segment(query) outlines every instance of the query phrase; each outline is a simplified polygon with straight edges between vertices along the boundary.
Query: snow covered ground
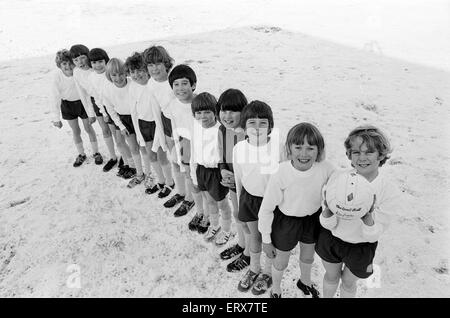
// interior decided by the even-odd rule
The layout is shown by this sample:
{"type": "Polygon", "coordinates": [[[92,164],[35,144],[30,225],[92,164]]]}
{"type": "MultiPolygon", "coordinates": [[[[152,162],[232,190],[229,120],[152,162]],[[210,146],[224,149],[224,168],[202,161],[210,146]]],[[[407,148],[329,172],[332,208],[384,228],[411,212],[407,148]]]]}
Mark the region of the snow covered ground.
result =
{"type": "MultiPolygon", "coordinates": [[[[77,170],[70,166],[75,156],[69,127],[65,124],[62,130],[52,127],[49,109],[49,76],[54,67],[54,50],[77,43],[103,47],[113,56],[124,58],[155,43],[165,46],[178,63],[189,63],[198,75],[198,92],[209,91],[216,96],[229,87],[240,88],[250,99],[262,99],[274,108],[276,126],[287,129],[299,121],[309,121],[317,124],[325,136],[328,158],[341,168],[349,165],[342,145],[349,130],[362,123],[373,123],[388,132],[394,146],[392,158],[382,170],[391,176],[403,192],[403,210],[393,212],[393,224],[380,242],[375,261],[377,270],[373,280],[359,283],[359,297],[450,297],[449,261],[450,257],[449,175],[450,145],[449,121],[450,117],[449,2],[437,1],[344,1],[335,4],[331,1],[302,2],[294,7],[293,1],[221,1],[211,6],[208,1],[136,1],[131,5],[124,1],[31,1],[0,1],[0,128],[0,297],[67,297],[254,297],[235,291],[241,274],[229,274],[217,255],[221,251],[187,229],[188,216],[177,219],[155,198],[144,195],[142,186],[131,190],[112,173],[105,174],[90,160],[77,170]]],[[[299,272],[296,249],[284,279],[284,297],[302,297],[295,284],[299,272]]],[[[324,270],[317,255],[313,270],[313,281],[320,283],[324,270]]],[[[107,153],[95,123],[101,152],[107,153]]],[[[84,132],[85,149],[90,150],[84,132]]]]}

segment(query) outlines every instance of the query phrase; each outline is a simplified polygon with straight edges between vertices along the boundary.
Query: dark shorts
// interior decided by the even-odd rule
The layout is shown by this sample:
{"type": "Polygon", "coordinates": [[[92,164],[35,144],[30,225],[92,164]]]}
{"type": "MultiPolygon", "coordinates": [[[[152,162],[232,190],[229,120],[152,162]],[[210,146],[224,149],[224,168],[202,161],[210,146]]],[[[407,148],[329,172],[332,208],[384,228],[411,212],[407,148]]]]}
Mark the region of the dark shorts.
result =
{"type": "Polygon", "coordinates": [[[249,222],[258,221],[258,215],[259,211],[263,198],[261,197],[254,196],[250,194],[246,191],[244,187],[242,188],[239,200],[239,204],[238,219],[242,222],[249,222]]]}
{"type": "Polygon", "coordinates": [[[120,129],[119,128],[114,122],[106,109],[106,108],[105,106],[105,111],[109,118],[109,120],[104,122],[108,123],[106,124],[114,125],[116,129],[120,129]]]}
{"type": "Polygon", "coordinates": [[[315,249],[316,253],[325,261],[331,263],[344,263],[354,275],[360,278],[368,278],[373,272],[373,264],[372,264],[378,242],[370,243],[369,242],[363,243],[348,243],[332,235],[331,231],[324,228],[321,228],[317,244],[316,244],[315,249]]]}
{"type": "Polygon", "coordinates": [[[169,137],[172,137],[172,127],[171,120],[164,115],[162,111],[161,113],[161,117],[163,128],[164,134],[169,137]]]}
{"type": "Polygon", "coordinates": [[[97,104],[96,105],[94,97],[91,96],[91,101],[93,105],[94,111],[97,117],[102,116],[102,115],[97,104]]]}
{"type": "Polygon", "coordinates": [[[154,139],[155,135],[155,131],[156,125],[154,121],[151,121],[151,122],[139,119],[138,122],[140,131],[143,137],[145,142],[152,142],[154,139]]]}
{"type": "Polygon", "coordinates": [[[298,243],[299,242],[307,244],[315,244],[317,242],[321,227],[319,219],[321,208],[312,215],[301,217],[288,216],[281,212],[278,207],[276,207],[272,224],[272,230],[271,237],[273,245],[278,249],[284,251],[289,251],[295,248],[298,243]]]}
{"type": "Polygon", "coordinates": [[[120,119],[122,123],[131,135],[136,133],[132,122],[132,118],[131,115],[123,115],[119,114],[120,119]]]}
{"type": "Polygon", "coordinates": [[[180,149],[181,159],[181,163],[185,165],[189,165],[191,153],[190,152],[190,140],[186,138],[180,137],[180,149]]]}
{"type": "Polygon", "coordinates": [[[62,118],[66,120],[73,120],[78,118],[79,117],[83,119],[89,118],[88,117],[88,116],[81,101],[79,100],[73,101],[61,100],[61,110],[62,118]]]}
{"type": "Polygon", "coordinates": [[[199,191],[207,191],[215,201],[221,201],[225,198],[228,193],[228,188],[220,184],[221,176],[219,168],[207,168],[201,165],[197,166],[196,174],[198,185],[199,191]]]}

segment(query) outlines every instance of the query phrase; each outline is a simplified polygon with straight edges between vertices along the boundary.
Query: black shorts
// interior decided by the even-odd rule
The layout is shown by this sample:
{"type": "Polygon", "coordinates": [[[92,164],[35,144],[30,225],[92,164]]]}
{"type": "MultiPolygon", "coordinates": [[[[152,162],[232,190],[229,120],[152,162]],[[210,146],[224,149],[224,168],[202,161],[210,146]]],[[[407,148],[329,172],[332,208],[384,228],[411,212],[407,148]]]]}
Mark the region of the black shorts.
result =
{"type": "Polygon", "coordinates": [[[172,127],[171,120],[164,115],[162,111],[161,113],[161,117],[163,128],[164,134],[169,137],[172,137],[172,127]]]}
{"type": "Polygon", "coordinates": [[[106,108],[105,106],[105,111],[108,116],[109,120],[104,122],[108,123],[106,124],[114,125],[116,129],[120,129],[119,128],[114,122],[106,109],[106,108]]]}
{"type": "Polygon", "coordinates": [[[119,114],[120,119],[122,123],[131,135],[136,133],[132,122],[132,118],[131,115],[123,115],[119,114]]]}
{"type": "Polygon", "coordinates": [[[220,184],[221,176],[219,168],[207,168],[201,165],[197,165],[196,175],[198,184],[199,191],[207,191],[216,202],[221,201],[225,198],[228,193],[228,188],[220,184]]]}
{"type": "Polygon", "coordinates": [[[368,278],[373,272],[373,267],[372,263],[374,258],[378,242],[370,243],[371,242],[359,243],[348,243],[332,235],[331,231],[324,228],[321,228],[317,244],[316,244],[315,249],[316,253],[325,261],[331,263],[344,263],[354,275],[360,278],[368,278]]]}
{"type": "Polygon", "coordinates": [[[91,101],[93,105],[94,111],[97,117],[102,116],[102,115],[97,104],[96,105],[94,97],[91,96],[91,101]]]}
{"type": "Polygon", "coordinates": [[[154,139],[155,135],[155,131],[156,125],[154,121],[151,121],[151,122],[139,119],[138,122],[140,131],[143,137],[145,142],[152,142],[154,139]]]}
{"type": "Polygon", "coordinates": [[[278,249],[284,251],[289,251],[295,248],[298,243],[299,242],[307,244],[315,244],[317,242],[321,227],[319,219],[321,208],[317,211],[314,214],[302,217],[288,216],[281,212],[277,206],[274,212],[274,218],[272,224],[272,228],[271,239],[274,246],[278,249]]]}
{"type": "Polygon", "coordinates": [[[87,119],[89,117],[88,116],[81,101],[81,100],[72,101],[62,100],[61,101],[61,110],[62,118],[66,120],[71,120],[76,119],[79,117],[83,119],[87,119]]]}
{"type": "Polygon", "coordinates": [[[261,197],[254,196],[250,194],[246,191],[243,186],[241,192],[239,199],[239,204],[238,219],[242,222],[249,222],[258,221],[258,215],[259,211],[263,198],[261,197]]]}

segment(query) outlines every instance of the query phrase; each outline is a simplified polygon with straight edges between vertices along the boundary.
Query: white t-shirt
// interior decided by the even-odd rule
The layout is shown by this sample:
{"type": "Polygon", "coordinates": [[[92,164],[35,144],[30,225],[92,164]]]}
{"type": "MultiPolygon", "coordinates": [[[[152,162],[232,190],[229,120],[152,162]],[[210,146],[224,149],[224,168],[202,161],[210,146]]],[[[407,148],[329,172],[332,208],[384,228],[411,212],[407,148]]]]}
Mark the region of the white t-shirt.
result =
{"type": "Polygon", "coordinates": [[[159,105],[160,110],[165,114],[166,114],[169,104],[176,98],[168,81],[158,82],[156,81],[152,78],[150,78],[148,84],[148,88],[154,95],[159,105]]]}
{"type": "Polygon", "coordinates": [[[258,225],[264,243],[271,243],[270,235],[272,231],[272,223],[274,216],[273,212],[277,206],[282,213],[288,216],[301,217],[311,215],[318,211],[322,203],[322,189],[335,169],[333,165],[328,161],[315,162],[309,170],[305,171],[300,171],[294,168],[290,160],[281,163],[277,172],[270,177],[258,215],[259,220],[258,225]]]}
{"type": "MultiPolygon", "coordinates": [[[[372,242],[376,242],[384,231],[388,228],[391,220],[391,214],[401,208],[400,202],[402,202],[401,193],[397,187],[384,175],[379,170],[379,174],[371,183],[375,190],[376,198],[375,208],[373,212],[374,225],[370,226],[365,225],[361,219],[349,220],[344,220],[333,215],[329,218],[324,218],[321,214],[320,219],[322,226],[330,230],[334,236],[346,242],[353,243],[372,242]]],[[[330,177],[330,181],[337,176],[341,172],[337,172],[330,177]]]]}
{"type": "Polygon", "coordinates": [[[76,88],[75,83],[73,76],[67,76],[59,69],[52,73],[52,77],[53,77],[51,94],[52,98],[51,109],[54,115],[54,121],[61,121],[61,100],[73,101],[80,100],[79,94],[76,88]]]}
{"type": "Polygon", "coordinates": [[[129,98],[129,94],[130,84],[131,80],[127,78],[127,84],[123,87],[120,88],[108,81],[104,88],[102,96],[102,100],[107,110],[115,124],[122,130],[126,128],[125,127],[120,120],[119,114],[122,115],[131,115],[131,112],[129,98]]]}
{"type": "Polygon", "coordinates": [[[79,93],[80,99],[84,106],[87,113],[89,117],[94,117],[96,116],[90,96],[92,96],[90,83],[89,82],[89,75],[94,71],[91,69],[86,70],[75,67],[73,71],[73,75],[78,93],[79,93]]]}
{"type": "Polygon", "coordinates": [[[102,99],[104,86],[110,84],[110,83],[106,77],[105,73],[99,74],[94,71],[89,73],[88,80],[89,90],[91,94],[94,98],[96,103],[99,108],[100,112],[104,115],[106,115],[104,104],[103,100],[102,99]]]}

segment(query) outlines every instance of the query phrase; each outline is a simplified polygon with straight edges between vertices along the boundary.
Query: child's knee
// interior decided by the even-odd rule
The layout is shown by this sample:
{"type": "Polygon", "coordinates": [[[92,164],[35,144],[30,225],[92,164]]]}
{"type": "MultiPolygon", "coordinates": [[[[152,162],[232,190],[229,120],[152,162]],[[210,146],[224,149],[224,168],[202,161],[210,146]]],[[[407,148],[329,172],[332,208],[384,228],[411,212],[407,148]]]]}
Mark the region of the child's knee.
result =
{"type": "Polygon", "coordinates": [[[333,272],[326,271],[324,276],[325,280],[329,282],[335,284],[333,283],[338,283],[341,277],[341,271],[333,272]]]}

